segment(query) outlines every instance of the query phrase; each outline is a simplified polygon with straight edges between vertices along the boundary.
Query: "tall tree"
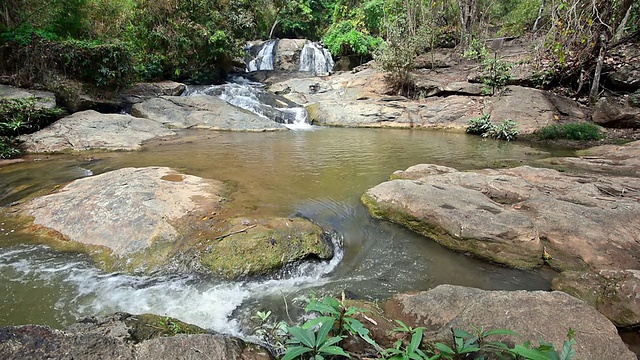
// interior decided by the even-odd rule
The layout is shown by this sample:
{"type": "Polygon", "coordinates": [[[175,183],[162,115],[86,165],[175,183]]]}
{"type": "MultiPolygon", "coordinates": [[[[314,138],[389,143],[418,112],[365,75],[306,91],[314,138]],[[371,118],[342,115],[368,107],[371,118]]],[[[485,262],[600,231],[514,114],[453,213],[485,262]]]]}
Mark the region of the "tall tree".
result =
{"type": "Polygon", "coordinates": [[[466,45],[470,44],[472,37],[477,18],[478,0],[457,0],[459,9],[460,20],[460,24],[461,42],[466,45]]]}

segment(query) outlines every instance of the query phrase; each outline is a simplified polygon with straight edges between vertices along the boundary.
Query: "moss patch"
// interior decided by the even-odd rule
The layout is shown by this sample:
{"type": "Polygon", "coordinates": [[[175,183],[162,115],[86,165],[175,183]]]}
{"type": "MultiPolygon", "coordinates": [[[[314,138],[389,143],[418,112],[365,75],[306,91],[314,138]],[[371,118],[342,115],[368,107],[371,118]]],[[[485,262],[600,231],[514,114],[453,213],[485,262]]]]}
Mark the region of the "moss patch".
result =
{"type": "Polygon", "coordinates": [[[304,219],[271,218],[253,221],[249,221],[245,219],[234,219],[230,221],[230,226],[224,234],[214,239],[208,240],[209,244],[201,256],[201,263],[212,272],[225,278],[236,278],[247,276],[264,275],[281,268],[286,264],[309,258],[329,259],[333,254],[332,249],[325,238],[324,233],[320,227],[304,219]]]}

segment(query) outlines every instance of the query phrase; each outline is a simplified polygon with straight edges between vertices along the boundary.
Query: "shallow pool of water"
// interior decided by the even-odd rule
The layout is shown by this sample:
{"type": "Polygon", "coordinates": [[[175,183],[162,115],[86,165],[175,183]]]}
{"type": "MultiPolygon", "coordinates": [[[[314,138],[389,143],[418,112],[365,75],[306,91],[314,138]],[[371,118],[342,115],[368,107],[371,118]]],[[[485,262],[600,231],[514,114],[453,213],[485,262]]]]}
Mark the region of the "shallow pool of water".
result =
{"type": "Polygon", "coordinates": [[[0,168],[0,206],[7,206],[39,191],[50,191],[72,180],[125,167],[167,166],[188,174],[225,181],[235,190],[231,195],[230,212],[240,216],[303,216],[338,234],[343,250],[334,261],[295,268],[278,278],[243,282],[221,283],[202,276],[146,277],[101,273],[84,255],[58,253],[44,246],[27,244],[32,240],[17,233],[9,220],[0,218],[0,325],[36,323],[62,327],[84,316],[122,311],[168,315],[221,332],[237,333],[242,331],[242,319],[259,309],[282,309],[285,302],[313,291],[335,295],[343,291],[370,300],[387,298],[397,292],[429,289],[443,282],[487,289],[549,289],[549,271],[523,271],[498,267],[446,249],[399,226],[371,218],[358,199],[369,188],[388,179],[392,172],[420,163],[433,163],[463,169],[472,169],[530,164],[534,159],[570,153],[542,151],[520,143],[504,143],[456,133],[407,130],[314,128],[310,130],[267,133],[229,133],[198,131],[183,131],[180,140],[155,141],[140,152],[85,153],[78,155],[48,155],[28,156],[25,162],[0,168]]]}

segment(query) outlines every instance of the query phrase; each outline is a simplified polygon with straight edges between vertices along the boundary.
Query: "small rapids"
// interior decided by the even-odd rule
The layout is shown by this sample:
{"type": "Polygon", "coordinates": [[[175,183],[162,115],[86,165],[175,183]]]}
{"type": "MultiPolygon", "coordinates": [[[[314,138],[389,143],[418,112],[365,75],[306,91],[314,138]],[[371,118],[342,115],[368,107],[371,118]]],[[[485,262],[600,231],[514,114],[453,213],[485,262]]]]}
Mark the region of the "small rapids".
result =
{"type": "Polygon", "coordinates": [[[308,115],[307,110],[303,107],[297,107],[283,99],[277,97],[269,93],[262,89],[262,84],[249,81],[241,77],[234,77],[232,82],[220,85],[200,86],[188,86],[182,96],[192,96],[203,95],[216,96],[230,104],[249,111],[260,116],[274,121],[280,123],[293,130],[303,130],[310,129],[313,127],[308,122],[308,115]]]}
{"type": "MultiPolygon", "coordinates": [[[[269,296],[283,296],[312,287],[324,285],[332,281],[326,276],[333,271],[343,258],[341,239],[337,235],[332,237],[335,254],[331,261],[305,262],[283,272],[276,278],[261,280],[230,282],[218,282],[199,275],[166,276],[158,277],[117,274],[106,274],[95,268],[85,256],[59,253],[46,246],[22,246],[0,249],[0,273],[6,281],[0,283],[0,314],[11,314],[10,303],[31,306],[32,319],[26,319],[33,323],[43,323],[42,319],[35,319],[40,314],[50,313],[52,309],[58,314],[52,322],[67,325],[86,316],[105,315],[119,311],[137,314],[150,313],[174,317],[210,330],[237,336],[242,335],[241,325],[233,312],[254,313],[253,309],[241,309],[245,302],[259,304],[262,297],[269,296]]],[[[24,323],[25,319],[21,320],[15,323],[24,323]]]]}

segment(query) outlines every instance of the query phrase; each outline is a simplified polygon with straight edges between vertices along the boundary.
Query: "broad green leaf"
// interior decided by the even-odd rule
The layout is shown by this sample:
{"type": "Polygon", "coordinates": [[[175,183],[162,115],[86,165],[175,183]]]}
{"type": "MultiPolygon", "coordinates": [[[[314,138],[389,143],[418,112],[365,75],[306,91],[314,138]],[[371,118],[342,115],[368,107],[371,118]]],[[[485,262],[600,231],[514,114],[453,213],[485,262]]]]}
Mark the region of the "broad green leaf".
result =
{"type": "Polygon", "coordinates": [[[290,327],[288,330],[289,332],[296,340],[310,348],[315,348],[315,333],[311,330],[303,329],[299,327],[290,327]]]}
{"type": "Polygon", "coordinates": [[[469,338],[474,337],[474,335],[466,331],[459,329],[454,329],[454,335],[455,337],[464,338],[469,338]]]}
{"type": "Polygon", "coordinates": [[[316,337],[316,344],[323,344],[327,339],[328,335],[331,330],[333,326],[333,323],[326,322],[322,324],[322,325],[318,331],[316,337]]]}
{"type": "Polygon", "coordinates": [[[312,351],[312,349],[304,347],[298,346],[294,347],[289,347],[285,353],[281,360],[291,360],[296,359],[301,356],[301,355],[312,351]]]}
{"type": "Polygon", "coordinates": [[[521,356],[529,360],[550,360],[552,359],[542,352],[537,349],[531,349],[526,347],[522,345],[516,345],[511,351],[516,354],[521,356]]]}
{"type": "Polygon", "coordinates": [[[322,346],[330,346],[335,344],[343,340],[343,337],[335,336],[337,337],[332,337],[328,339],[323,344],[322,342],[322,346]]]}
{"type": "Polygon", "coordinates": [[[423,333],[422,329],[419,329],[414,332],[412,336],[411,341],[406,351],[410,354],[415,352],[419,347],[421,343],[423,337],[423,333]]]}
{"type": "Polygon", "coordinates": [[[441,352],[445,354],[454,355],[455,353],[455,351],[451,348],[445,344],[438,342],[434,344],[434,347],[441,352]]]}
{"type": "Polygon", "coordinates": [[[459,354],[463,354],[472,353],[480,351],[480,348],[476,346],[472,346],[474,347],[469,347],[463,348],[458,350],[459,354]]]}
{"type": "Polygon", "coordinates": [[[486,337],[496,335],[511,335],[520,337],[522,336],[518,333],[514,331],[506,329],[495,329],[493,330],[488,331],[483,335],[486,337]]]}
{"type": "Polygon", "coordinates": [[[340,312],[327,304],[315,302],[310,302],[305,308],[305,312],[310,312],[314,311],[324,315],[326,315],[330,314],[334,316],[339,316],[340,312]]]}
{"type": "Polygon", "coordinates": [[[571,339],[569,340],[565,340],[563,347],[560,354],[560,360],[571,360],[576,353],[577,352],[573,349],[573,345],[575,345],[575,340],[571,339]]]}
{"type": "Polygon", "coordinates": [[[304,329],[310,329],[315,326],[320,324],[329,323],[333,326],[335,320],[333,317],[327,316],[322,316],[315,318],[311,319],[304,323],[301,327],[304,329]]]}
{"type": "Polygon", "coordinates": [[[350,359],[350,355],[345,352],[341,347],[337,346],[328,346],[326,347],[320,347],[319,352],[332,355],[339,355],[344,356],[350,359]]]}

